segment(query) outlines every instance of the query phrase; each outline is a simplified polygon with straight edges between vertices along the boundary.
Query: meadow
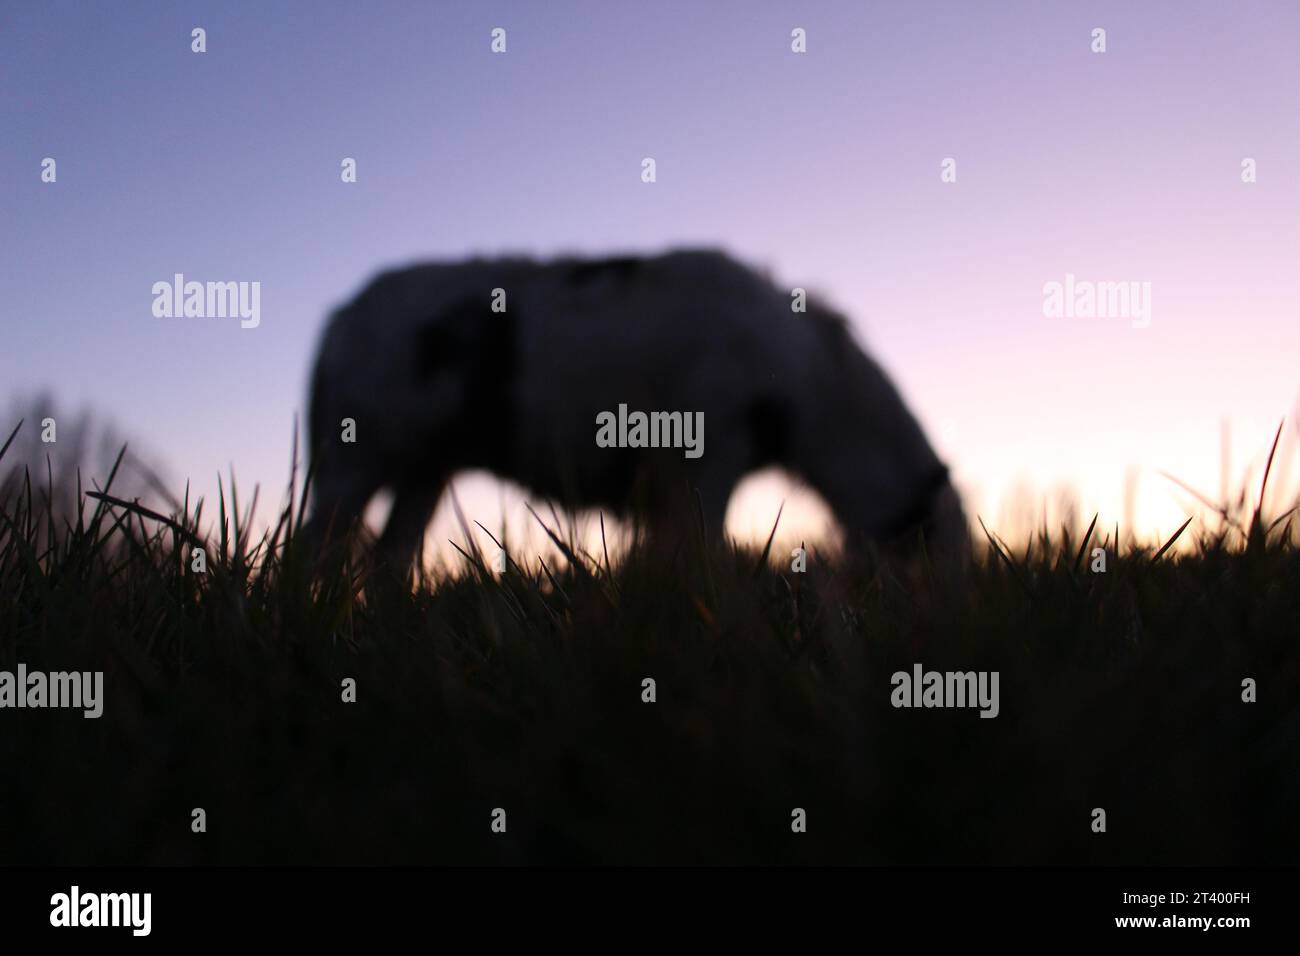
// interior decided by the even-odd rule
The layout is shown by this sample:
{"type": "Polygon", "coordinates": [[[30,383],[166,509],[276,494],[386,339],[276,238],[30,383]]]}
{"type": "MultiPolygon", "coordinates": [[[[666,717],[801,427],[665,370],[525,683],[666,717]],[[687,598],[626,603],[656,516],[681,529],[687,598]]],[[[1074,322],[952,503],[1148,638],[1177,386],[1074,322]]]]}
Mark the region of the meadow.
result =
{"type": "Polygon", "coordinates": [[[88,720],[77,710],[0,710],[0,862],[60,864],[393,863],[802,863],[1197,864],[1296,863],[1300,853],[1300,563],[1290,516],[1225,510],[1221,528],[1184,525],[1178,547],[1120,547],[1117,527],[1047,528],[1016,549],[980,530],[975,564],[960,581],[874,554],[851,559],[811,550],[802,574],[776,555],[694,537],[669,556],[635,545],[617,561],[582,550],[559,517],[538,518],[567,560],[552,562],[514,552],[500,572],[475,544],[483,535],[465,527],[459,573],[407,582],[346,548],[311,555],[297,540],[308,483],[293,478],[271,529],[254,534],[253,506],[226,485],[214,507],[181,497],[166,515],[114,493],[121,457],[108,473],[77,487],[72,511],[55,507],[55,489],[24,468],[0,489],[0,668],[103,670],[103,716],[88,720]],[[891,674],[925,669],[999,672],[1001,709],[993,720],[964,709],[898,709],[891,704],[891,674]],[[806,833],[791,830],[795,808],[805,811],[806,833]],[[1106,810],[1106,832],[1093,830],[1095,808],[1106,810]],[[206,831],[193,831],[194,809],[204,809],[206,831]],[[1106,571],[1095,571],[1094,548],[1106,550],[1106,571]],[[1243,701],[1245,679],[1255,681],[1257,700],[1243,701]]]}

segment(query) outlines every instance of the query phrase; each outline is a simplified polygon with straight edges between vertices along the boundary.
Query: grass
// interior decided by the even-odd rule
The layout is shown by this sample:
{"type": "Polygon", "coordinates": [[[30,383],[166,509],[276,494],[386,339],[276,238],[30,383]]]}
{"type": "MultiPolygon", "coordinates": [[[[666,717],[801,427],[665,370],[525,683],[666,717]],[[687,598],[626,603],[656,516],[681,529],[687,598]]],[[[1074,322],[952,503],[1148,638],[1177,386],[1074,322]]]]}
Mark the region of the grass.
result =
{"type": "Polygon", "coordinates": [[[993,534],[964,582],[939,580],[924,566],[810,555],[806,575],[700,536],[669,558],[635,546],[619,561],[580,553],[552,520],[547,531],[571,559],[557,568],[515,553],[501,575],[489,571],[466,529],[463,573],[411,587],[339,550],[319,560],[295,545],[306,493],[293,478],[275,527],[255,537],[252,504],[241,510],[233,483],[220,494],[214,523],[185,495],[167,516],[113,496],[116,465],[101,489],[76,492],[82,507],[70,517],[42,504],[56,497],[25,474],[0,496],[0,669],[105,671],[104,717],[86,721],[78,711],[0,710],[0,863],[458,863],[717,862],[1293,864],[1300,856],[1300,590],[1300,563],[1286,516],[1200,532],[1192,550],[1115,548],[1116,531],[1062,529],[1016,554],[993,534]],[[893,709],[889,675],[919,662],[931,670],[999,670],[1001,715],[985,721],[973,710],[893,709]],[[1092,547],[1108,549],[1106,573],[1090,570],[1092,547]],[[807,810],[807,833],[791,833],[792,808],[807,810]],[[1091,832],[1093,807],[1107,810],[1107,833],[1091,832]],[[507,810],[507,833],[491,833],[491,811],[507,810]],[[192,573],[192,547],[205,548],[207,573],[192,573]],[[1241,701],[1245,677],[1258,681],[1258,703],[1241,701]],[[207,832],[190,831],[194,807],[206,810],[207,832]],[[657,702],[642,702],[643,678],[656,680],[657,702]],[[356,703],[342,702],[343,680],[356,680],[356,703]]]}

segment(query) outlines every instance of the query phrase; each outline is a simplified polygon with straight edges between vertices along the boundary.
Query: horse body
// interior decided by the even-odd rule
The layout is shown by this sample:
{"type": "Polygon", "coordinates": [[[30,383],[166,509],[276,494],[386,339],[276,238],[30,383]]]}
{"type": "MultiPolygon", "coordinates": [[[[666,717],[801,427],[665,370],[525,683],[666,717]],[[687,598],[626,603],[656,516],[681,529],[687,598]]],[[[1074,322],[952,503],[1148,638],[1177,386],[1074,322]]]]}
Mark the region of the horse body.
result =
{"type": "Polygon", "coordinates": [[[920,529],[937,543],[965,541],[965,521],[945,469],[884,371],[855,344],[842,318],[812,299],[804,312],[791,310],[792,295],[719,252],[685,250],[656,257],[551,260],[501,259],[418,265],[383,273],[332,317],[324,333],[312,382],[310,430],[314,466],[313,532],[354,521],[381,487],[395,495],[380,547],[403,560],[412,557],[446,483],[458,470],[485,469],[570,508],[599,507],[642,518],[653,532],[682,526],[698,506],[708,526],[720,532],[730,493],[747,472],[775,464],[801,476],[826,499],[851,542],[911,537],[920,529]],[[598,423],[622,408],[646,413],[682,413],[703,424],[696,458],[675,447],[601,447],[598,423]],[[344,420],[354,422],[353,442],[344,440],[344,420]]]}

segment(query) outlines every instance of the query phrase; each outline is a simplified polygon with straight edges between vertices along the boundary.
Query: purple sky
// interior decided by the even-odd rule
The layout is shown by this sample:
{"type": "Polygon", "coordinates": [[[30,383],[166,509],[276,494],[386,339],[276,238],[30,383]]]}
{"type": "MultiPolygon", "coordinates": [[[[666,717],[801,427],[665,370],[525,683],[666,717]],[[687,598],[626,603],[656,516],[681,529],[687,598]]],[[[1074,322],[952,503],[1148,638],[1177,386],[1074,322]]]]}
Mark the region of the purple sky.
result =
{"type": "MultiPolygon", "coordinates": [[[[0,299],[4,304],[0,383],[9,392],[49,386],[69,404],[92,404],[209,496],[228,465],[274,500],[285,479],[293,415],[303,409],[307,371],[322,317],[383,265],[470,253],[657,250],[676,244],[723,246],[789,284],[818,289],[852,317],[860,336],[889,368],[953,467],[973,509],[997,523],[1071,485],[1082,511],[1121,521],[1126,473],[1136,474],[1138,528],[1152,534],[1176,528],[1188,499],[1155,474],[1163,468],[1212,494],[1220,487],[1220,419],[1232,420],[1234,475],[1260,463],[1279,418],[1293,415],[1300,386],[1300,58],[1294,54],[1300,11],[1294,3],[357,3],[41,4],[0,9],[0,299]],[[249,330],[230,320],[153,318],[151,285],[179,271],[194,279],[260,281],[262,325],[249,330]],[[1139,330],[1126,318],[1046,319],[1042,287],[1071,273],[1081,280],[1151,282],[1151,326],[1139,330]],[[359,183],[340,182],[341,158],[358,159],[359,183]],[[508,53],[491,54],[489,31],[508,30],[508,53]],[[191,53],[190,30],[205,27],[209,52],[191,53]],[[808,53],[790,52],[792,28],[807,29],[808,53]],[[639,181],[644,156],[658,161],[658,183],[639,181]],[[42,158],[57,160],[57,183],[41,183],[42,158]],[[1092,28],[1106,28],[1107,52],[1090,52],[1092,28]],[[957,160],[957,183],[939,181],[944,158],[957,160]],[[1245,157],[1256,159],[1258,182],[1240,181],[1245,157]]],[[[769,523],[783,490],[760,481],[732,505],[733,531],[769,523]]],[[[489,526],[500,509],[495,488],[471,481],[467,494],[489,526]]],[[[816,516],[800,505],[791,513],[792,534],[816,516]]]]}

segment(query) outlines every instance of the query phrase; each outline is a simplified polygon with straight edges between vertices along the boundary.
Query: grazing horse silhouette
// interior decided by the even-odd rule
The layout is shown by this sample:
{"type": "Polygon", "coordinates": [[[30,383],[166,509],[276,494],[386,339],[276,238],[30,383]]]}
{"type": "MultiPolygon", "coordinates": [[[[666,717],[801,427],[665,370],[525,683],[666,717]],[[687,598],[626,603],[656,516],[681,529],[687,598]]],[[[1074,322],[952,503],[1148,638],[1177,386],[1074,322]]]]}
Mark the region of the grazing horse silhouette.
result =
{"type": "Polygon", "coordinates": [[[534,260],[510,258],[416,265],[382,273],[328,321],[311,383],[310,420],[314,493],[309,533],[317,538],[356,520],[377,490],[390,488],[394,500],[379,546],[392,559],[405,563],[414,556],[446,482],[457,471],[483,468],[571,508],[603,507],[641,518],[652,535],[684,526],[701,510],[706,526],[720,533],[730,493],[746,472],[776,464],[803,477],[830,505],[850,544],[916,544],[923,536],[929,549],[962,554],[970,546],[966,523],[947,471],[885,373],[854,342],[842,318],[813,299],[796,311],[796,297],[718,251],[678,251],[655,257],[534,260]],[[663,427],[637,433],[634,412],[663,427]]]}

